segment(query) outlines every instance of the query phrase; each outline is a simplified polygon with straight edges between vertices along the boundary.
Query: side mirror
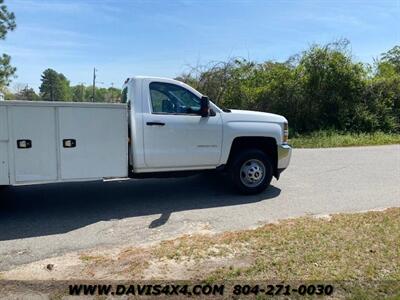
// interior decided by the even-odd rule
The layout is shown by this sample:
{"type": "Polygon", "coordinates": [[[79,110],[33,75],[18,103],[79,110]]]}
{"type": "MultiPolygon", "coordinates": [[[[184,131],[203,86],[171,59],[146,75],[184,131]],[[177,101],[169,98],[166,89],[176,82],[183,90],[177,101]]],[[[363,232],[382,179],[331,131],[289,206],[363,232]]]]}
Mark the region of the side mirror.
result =
{"type": "Polygon", "coordinates": [[[209,115],[209,98],[206,96],[202,96],[200,104],[200,113],[201,117],[208,117],[209,115]]]}

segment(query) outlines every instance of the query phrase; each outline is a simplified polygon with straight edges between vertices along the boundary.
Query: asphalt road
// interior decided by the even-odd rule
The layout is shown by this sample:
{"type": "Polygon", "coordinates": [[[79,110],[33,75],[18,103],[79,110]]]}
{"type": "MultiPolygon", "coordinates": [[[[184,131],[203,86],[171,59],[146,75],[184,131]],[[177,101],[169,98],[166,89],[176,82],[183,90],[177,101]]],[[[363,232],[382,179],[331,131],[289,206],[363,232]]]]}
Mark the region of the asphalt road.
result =
{"type": "Polygon", "coordinates": [[[216,232],[249,228],[280,219],[297,216],[359,211],[400,206],[400,145],[371,147],[322,149],[299,149],[294,151],[290,167],[282,175],[279,181],[274,180],[271,187],[261,195],[251,196],[239,196],[229,189],[225,181],[214,175],[201,175],[188,178],[135,180],[127,181],[56,184],[5,188],[0,193],[0,270],[7,270],[17,265],[63,254],[72,251],[96,247],[110,247],[123,244],[141,244],[173,237],[206,229],[216,232]]]}

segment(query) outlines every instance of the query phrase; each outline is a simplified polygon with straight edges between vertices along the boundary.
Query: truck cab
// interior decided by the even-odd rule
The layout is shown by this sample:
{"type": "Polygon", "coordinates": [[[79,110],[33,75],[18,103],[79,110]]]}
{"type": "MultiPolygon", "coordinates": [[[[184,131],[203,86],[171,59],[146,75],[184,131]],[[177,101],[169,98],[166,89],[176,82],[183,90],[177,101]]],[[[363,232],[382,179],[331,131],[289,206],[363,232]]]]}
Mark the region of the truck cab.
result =
{"type": "Polygon", "coordinates": [[[237,110],[222,110],[205,96],[186,84],[172,79],[153,77],[135,77],[126,79],[122,93],[122,101],[127,102],[130,109],[129,115],[131,139],[130,148],[130,160],[132,174],[204,170],[218,169],[228,171],[239,191],[246,193],[258,193],[268,186],[273,175],[278,179],[280,174],[289,164],[291,153],[291,147],[287,144],[288,132],[288,124],[285,118],[276,114],[237,110]]]}

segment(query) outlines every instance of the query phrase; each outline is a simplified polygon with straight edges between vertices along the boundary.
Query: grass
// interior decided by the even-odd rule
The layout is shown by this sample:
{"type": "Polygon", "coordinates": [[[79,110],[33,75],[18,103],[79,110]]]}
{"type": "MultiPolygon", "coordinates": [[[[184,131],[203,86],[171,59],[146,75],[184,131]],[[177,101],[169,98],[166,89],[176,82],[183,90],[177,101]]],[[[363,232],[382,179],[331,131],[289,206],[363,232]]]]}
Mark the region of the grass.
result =
{"type": "Polygon", "coordinates": [[[358,146],[377,145],[396,144],[400,144],[400,134],[392,133],[374,132],[376,133],[350,133],[330,131],[320,131],[304,135],[299,135],[289,139],[289,143],[296,148],[316,148],[337,147],[358,146]]]}
{"type": "Polygon", "coordinates": [[[104,258],[106,257],[101,256],[97,256],[89,255],[82,254],[81,256],[80,254],[80,260],[82,260],[84,262],[100,262],[106,259],[104,258]]]}
{"type": "Polygon", "coordinates": [[[84,264],[83,271],[84,275],[95,278],[97,274],[101,273],[114,275],[127,274],[141,274],[148,267],[151,256],[150,257],[151,252],[143,248],[128,248],[121,250],[117,255],[111,255],[107,254],[101,255],[91,255],[87,253],[81,254],[79,258],[84,264]]]}
{"type": "Polygon", "coordinates": [[[307,217],[282,221],[278,224],[269,224],[257,229],[237,232],[230,232],[214,236],[187,236],[176,240],[163,242],[154,250],[154,254],[160,258],[173,259],[177,261],[192,260],[200,261],[212,257],[249,257],[252,262],[249,266],[238,269],[233,266],[227,266],[207,275],[212,276],[216,279],[235,279],[258,280],[278,278],[285,280],[352,280],[356,279],[371,280],[400,280],[400,208],[394,208],[381,212],[372,212],[356,214],[341,214],[332,216],[330,220],[307,217]]]}
{"type": "Polygon", "coordinates": [[[171,262],[175,265],[180,265],[184,270],[188,265],[195,266],[192,279],[212,281],[231,280],[251,280],[258,281],[278,279],[288,281],[313,281],[317,280],[332,281],[361,281],[365,282],[380,281],[396,281],[400,289],[400,208],[392,208],[384,211],[349,214],[339,214],[323,218],[306,217],[284,220],[274,224],[268,224],[256,229],[210,235],[188,235],[172,240],[164,241],[157,245],[146,248],[126,248],[114,257],[94,256],[86,253],[79,258],[95,269],[98,267],[105,268],[112,273],[138,274],[144,272],[150,261],[161,269],[171,262]]]}
{"type": "Polygon", "coordinates": [[[400,299],[400,208],[391,208],[384,211],[334,215],[321,218],[307,217],[284,220],[274,224],[268,224],[255,229],[209,235],[189,235],[146,247],[127,247],[111,254],[102,253],[102,255],[85,252],[80,257],[84,267],[78,267],[76,278],[104,279],[119,278],[133,280],[179,280],[213,283],[224,282],[229,286],[234,283],[259,283],[264,285],[272,281],[278,283],[283,281],[287,284],[331,284],[335,287],[334,299],[400,299]]]}
{"type": "MultiPolygon", "coordinates": [[[[234,239],[236,244],[245,243],[247,252],[254,258],[254,262],[248,267],[237,269],[231,269],[222,268],[210,275],[220,279],[224,278],[235,279],[260,280],[266,278],[277,278],[287,280],[360,280],[400,280],[400,209],[392,209],[384,213],[376,212],[348,215],[335,215],[330,221],[307,218],[286,221],[278,225],[268,225],[253,231],[238,233],[234,239]]],[[[231,243],[232,238],[222,239],[222,243],[231,243]]]]}
{"type": "Polygon", "coordinates": [[[321,281],[340,282],[344,295],[350,292],[352,299],[380,298],[383,296],[396,294],[400,298],[400,208],[395,208],[380,212],[371,212],[356,214],[341,214],[332,216],[329,220],[307,217],[283,221],[278,224],[270,224],[254,230],[226,233],[214,236],[188,236],[172,241],[162,242],[153,253],[161,259],[171,259],[183,264],[188,261],[196,261],[197,279],[215,282],[228,280],[265,282],[265,280],[306,281],[321,281]],[[213,270],[206,262],[213,259],[226,257],[224,265],[213,270]],[[237,267],[237,261],[248,261],[246,266],[237,267]]]}

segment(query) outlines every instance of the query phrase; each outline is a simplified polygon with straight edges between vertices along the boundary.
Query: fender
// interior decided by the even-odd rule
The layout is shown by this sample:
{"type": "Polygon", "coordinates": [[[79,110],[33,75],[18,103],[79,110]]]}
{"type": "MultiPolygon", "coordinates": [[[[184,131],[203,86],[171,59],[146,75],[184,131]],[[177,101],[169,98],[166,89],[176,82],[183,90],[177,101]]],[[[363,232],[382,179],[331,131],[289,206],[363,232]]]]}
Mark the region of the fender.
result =
{"type": "Polygon", "coordinates": [[[235,138],[244,137],[269,137],[274,139],[277,146],[282,139],[282,129],[280,125],[276,123],[264,122],[234,121],[225,123],[224,127],[223,140],[223,145],[221,155],[221,164],[227,164],[232,145],[235,138]]]}

